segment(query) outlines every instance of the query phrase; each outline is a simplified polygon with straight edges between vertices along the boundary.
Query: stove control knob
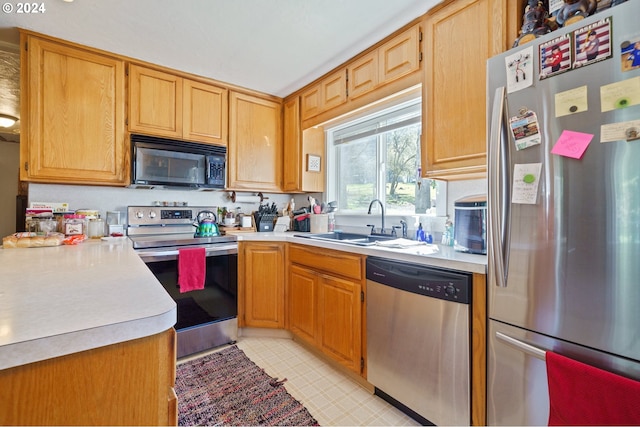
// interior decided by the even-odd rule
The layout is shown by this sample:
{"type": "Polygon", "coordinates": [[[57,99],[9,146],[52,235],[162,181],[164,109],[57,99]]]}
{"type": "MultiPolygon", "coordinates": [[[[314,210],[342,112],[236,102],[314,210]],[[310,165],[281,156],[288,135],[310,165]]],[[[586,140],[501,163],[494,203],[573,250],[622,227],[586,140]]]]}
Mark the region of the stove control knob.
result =
{"type": "Polygon", "coordinates": [[[143,212],[139,211],[138,210],[135,214],[136,218],[141,219],[145,216],[144,215],[143,212]]]}
{"type": "Polygon", "coordinates": [[[445,293],[450,296],[455,296],[456,292],[456,288],[452,285],[449,285],[445,286],[445,293]]]}
{"type": "Polygon", "coordinates": [[[154,218],[156,217],[156,213],[155,211],[151,211],[149,214],[149,218],[153,219],[154,218]]]}

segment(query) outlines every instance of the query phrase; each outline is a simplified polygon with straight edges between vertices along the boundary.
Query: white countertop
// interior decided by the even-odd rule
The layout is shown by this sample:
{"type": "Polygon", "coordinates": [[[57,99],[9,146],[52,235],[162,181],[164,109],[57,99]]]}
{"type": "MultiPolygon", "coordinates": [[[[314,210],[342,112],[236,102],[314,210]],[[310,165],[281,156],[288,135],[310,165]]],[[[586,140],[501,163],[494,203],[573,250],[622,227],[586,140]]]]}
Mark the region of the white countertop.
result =
{"type": "MultiPolygon", "coordinates": [[[[73,246],[9,249],[0,249],[0,370],[156,334],[173,327],[176,321],[176,304],[133,249],[128,238],[111,242],[89,241],[73,246]]],[[[405,249],[392,249],[375,246],[358,246],[299,237],[294,232],[278,233],[238,233],[238,241],[284,241],[361,254],[474,273],[486,274],[486,256],[456,252],[450,247],[422,246],[405,249]],[[436,253],[429,253],[431,249],[437,249],[436,253]]]]}
{"type": "Polygon", "coordinates": [[[304,237],[296,237],[306,233],[296,232],[275,233],[271,232],[256,232],[254,233],[237,233],[238,241],[284,241],[349,252],[370,256],[376,256],[423,265],[481,274],[486,274],[487,262],[487,256],[463,253],[454,250],[453,247],[437,245],[425,245],[402,249],[394,249],[377,246],[360,246],[322,240],[316,240],[304,237]]]}
{"type": "Polygon", "coordinates": [[[133,250],[128,239],[111,242],[95,240],[72,246],[7,249],[0,249],[0,369],[8,368],[116,343],[153,335],[170,329],[176,322],[176,304],[133,250]]]}

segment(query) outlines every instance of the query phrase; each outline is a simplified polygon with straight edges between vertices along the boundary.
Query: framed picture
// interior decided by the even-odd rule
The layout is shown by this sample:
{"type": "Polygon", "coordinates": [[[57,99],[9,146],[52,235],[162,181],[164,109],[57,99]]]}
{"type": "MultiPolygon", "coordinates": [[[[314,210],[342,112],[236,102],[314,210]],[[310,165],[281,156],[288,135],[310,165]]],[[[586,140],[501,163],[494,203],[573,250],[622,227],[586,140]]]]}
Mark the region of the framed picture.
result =
{"type": "Polygon", "coordinates": [[[321,157],[317,155],[309,154],[307,156],[307,171],[312,172],[320,172],[321,168],[321,157]]]}
{"type": "Polygon", "coordinates": [[[539,60],[540,72],[539,76],[540,80],[571,70],[572,63],[571,34],[566,34],[539,45],[539,60]]]}
{"type": "Polygon", "coordinates": [[[573,68],[577,68],[607,59],[612,57],[611,34],[611,16],[578,29],[573,32],[574,59],[573,68]]]}

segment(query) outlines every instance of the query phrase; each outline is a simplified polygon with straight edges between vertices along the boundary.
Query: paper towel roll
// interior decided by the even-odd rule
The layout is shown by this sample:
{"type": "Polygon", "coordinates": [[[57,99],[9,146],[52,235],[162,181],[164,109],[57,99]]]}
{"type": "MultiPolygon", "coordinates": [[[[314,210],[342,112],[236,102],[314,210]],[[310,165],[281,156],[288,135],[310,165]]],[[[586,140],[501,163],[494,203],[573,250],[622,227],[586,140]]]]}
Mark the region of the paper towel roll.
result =
{"type": "Polygon", "coordinates": [[[244,196],[236,195],[235,200],[236,203],[259,203],[262,201],[261,200],[260,196],[244,196]]]}

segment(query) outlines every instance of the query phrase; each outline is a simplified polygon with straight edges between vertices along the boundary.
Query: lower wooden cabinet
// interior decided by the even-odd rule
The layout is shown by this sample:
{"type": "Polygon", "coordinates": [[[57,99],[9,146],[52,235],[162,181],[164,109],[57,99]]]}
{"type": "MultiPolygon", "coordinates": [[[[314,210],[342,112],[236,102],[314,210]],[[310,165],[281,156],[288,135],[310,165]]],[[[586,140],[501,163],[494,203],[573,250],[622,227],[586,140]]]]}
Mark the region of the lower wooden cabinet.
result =
{"type": "Polygon", "coordinates": [[[352,371],[361,374],[363,364],[362,339],[363,279],[364,257],[339,251],[334,251],[305,246],[289,245],[289,273],[287,285],[289,324],[290,331],[299,338],[321,350],[325,354],[352,371]]]}
{"type": "Polygon", "coordinates": [[[271,328],[285,328],[284,291],[285,286],[284,261],[284,243],[254,242],[240,242],[239,247],[240,260],[239,267],[239,281],[242,285],[238,287],[239,307],[239,326],[271,328]]]}
{"type": "Polygon", "coordinates": [[[0,371],[0,425],[177,425],[177,400],[174,389],[176,364],[175,331],[171,329],[159,334],[33,363],[0,371]]]}

